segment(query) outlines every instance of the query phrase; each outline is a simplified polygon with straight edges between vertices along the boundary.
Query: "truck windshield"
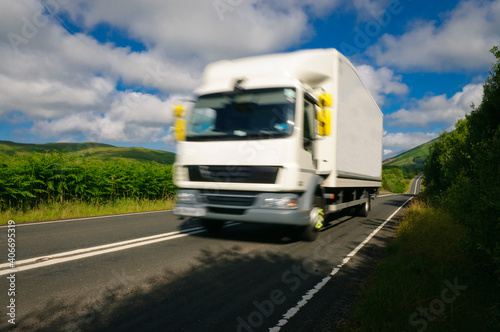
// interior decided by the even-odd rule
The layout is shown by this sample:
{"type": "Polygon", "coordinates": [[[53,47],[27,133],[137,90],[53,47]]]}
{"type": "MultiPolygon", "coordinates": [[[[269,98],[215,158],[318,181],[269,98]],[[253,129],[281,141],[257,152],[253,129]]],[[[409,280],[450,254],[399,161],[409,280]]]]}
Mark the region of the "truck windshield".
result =
{"type": "Polygon", "coordinates": [[[281,88],[275,89],[245,90],[238,92],[210,94],[199,97],[189,118],[186,139],[190,141],[223,140],[265,139],[286,137],[292,134],[295,123],[295,111],[296,93],[293,88],[281,88]]]}

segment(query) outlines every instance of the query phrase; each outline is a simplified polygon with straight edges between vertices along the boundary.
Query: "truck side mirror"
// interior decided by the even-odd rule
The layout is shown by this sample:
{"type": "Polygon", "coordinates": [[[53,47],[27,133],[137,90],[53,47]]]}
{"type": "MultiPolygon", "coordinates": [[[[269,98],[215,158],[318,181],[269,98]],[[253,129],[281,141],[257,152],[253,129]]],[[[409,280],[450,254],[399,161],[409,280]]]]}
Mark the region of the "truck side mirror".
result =
{"type": "Polygon", "coordinates": [[[173,113],[174,117],[183,117],[185,116],[185,112],[186,108],[184,105],[174,105],[173,108],[173,113]]]}
{"type": "Polygon", "coordinates": [[[177,118],[175,122],[175,129],[174,127],[175,135],[175,139],[178,141],[182,141],[186,140],[186,121],[185,119],[177,118]]]}
{"type": "Polygon", "coordinates": [[[331,132],[331,111],[328,109],[322,108],[317,114],[317,119],[319,123],[318,134],[321,136],[329,136],[331,132]]]}
{"type": "Polygon", "coordinates": [[[172,129],[175,133],[175,140],[178,141],[182,141],[186,140],[186,120],[181,117],[184,117],[186,112],[186,107],[182,105],[174,105],[173,108],[173,114],[176,118],[175,121],[175,125],[172,129]]]}
{"type": "Polygon", "coordinates": [[[325,107],[331,107],[332,105],[332,95],[328,93],[324,92],[326,93],[322,93],[319,97],[318,103],[320,107],[324,108],[325,107]]]}
{"type": "Polygon", "coordinates": [[[327,109],[327,107],[331,107],[333,102],[332,101],[332,95],[328,93],[324,92],[319,96],[318,101],[318,105],[320,109],[317,113],[317,119],[319,123],[318,134],[321,136],[329,136],[331,132],[331,110],[327,109]]]}

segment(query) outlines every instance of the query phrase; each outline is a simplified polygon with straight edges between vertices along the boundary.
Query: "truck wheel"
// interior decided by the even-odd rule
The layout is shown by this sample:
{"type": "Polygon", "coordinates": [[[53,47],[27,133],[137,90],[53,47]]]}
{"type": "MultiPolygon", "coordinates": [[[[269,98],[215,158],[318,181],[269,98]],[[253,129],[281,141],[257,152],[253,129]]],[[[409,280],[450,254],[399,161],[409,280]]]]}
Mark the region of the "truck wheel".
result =
{"type": "Polygon", "coordinates": [[[366,217],[368,216],[368,212],[370,209],[370,203],[369,198],[368,198],[365,203],[362,204],[358,206],[356,211],[356,215],[360,217],[366,217]]]}
{"type": "Polygon", "coordinates": [[[210,232],[217,232],[221,230],[225,223],[225,221],[221,220],[201,219],[201,222],[205,229],[210,232]]]}
{"type": "Polygon", "coordinates": [[[310,212],[309,219],[309,225],[305,226],[302,232],[302,238],[303,240],[311,242],[316,240],[319,234],[319,230],[323,227],[324,221],[324,213],[323,209],[314,204],[310,212]]]}

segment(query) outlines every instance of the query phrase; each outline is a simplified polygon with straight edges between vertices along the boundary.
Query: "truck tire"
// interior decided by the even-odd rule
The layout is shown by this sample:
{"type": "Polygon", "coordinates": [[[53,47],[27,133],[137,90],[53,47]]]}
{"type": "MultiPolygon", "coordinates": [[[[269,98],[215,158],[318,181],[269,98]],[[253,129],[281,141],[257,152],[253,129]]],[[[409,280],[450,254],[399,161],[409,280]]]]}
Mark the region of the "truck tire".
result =
{"type": "Polygon", "coordinates": [[[361,204],[362,205],[357,206],[356,213],[357,216],[362,217],[367,217],[370,209],[370,199],[368,198],[365,203],[361,204]]]}
{"type": "Polygon", "coordinates": [[[217,232],[221,230],[225,223],[225,221],[223,220],[202,219],[201,219],[201,222],[203,226],[207,231],[212,232],[217,232]]]}
{"type": "Polygon", "coordinates": [[[318,204],[314,204],[310,211],[309,220],[309,224],[303,227],[302,232],[302,239],[309,242],[312,242],[316,240],[319,234],[319,231],[324,224],[324,212],[322,208],[318,204]]]}

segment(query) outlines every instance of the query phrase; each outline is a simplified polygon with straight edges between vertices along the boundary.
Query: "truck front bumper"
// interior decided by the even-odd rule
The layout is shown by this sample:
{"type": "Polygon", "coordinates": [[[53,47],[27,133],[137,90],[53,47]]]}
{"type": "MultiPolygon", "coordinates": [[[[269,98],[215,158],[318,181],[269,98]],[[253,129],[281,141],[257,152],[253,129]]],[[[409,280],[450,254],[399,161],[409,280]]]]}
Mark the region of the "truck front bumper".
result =
{"type": "Polygon", "coordinates": [[[197,217],[207,219],[221,220],[241,222],[304,226],[309,224],[309,211],[300,209],[300,195],[295,193],[269,193],[247,192],[232,192],[228,191],[213,193],[208,193],[197,190],[186,190],[178,191],[177,202],[174,210],[174,214],[187,217],[197,217]]]}

